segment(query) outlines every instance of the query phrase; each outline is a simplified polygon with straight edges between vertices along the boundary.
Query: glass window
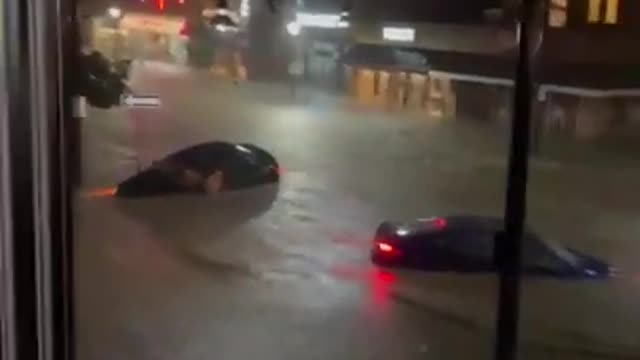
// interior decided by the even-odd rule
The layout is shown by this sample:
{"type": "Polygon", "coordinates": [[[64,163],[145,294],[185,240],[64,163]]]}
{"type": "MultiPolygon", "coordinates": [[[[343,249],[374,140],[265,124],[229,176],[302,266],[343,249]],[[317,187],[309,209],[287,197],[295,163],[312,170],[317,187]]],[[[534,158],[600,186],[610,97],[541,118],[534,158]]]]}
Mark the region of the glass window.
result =
{"type": "Polygon", "coordinates": [[[609,0],[606,6],[604,22],[608,24],[614,24],[618,23],[618,22],[619,0],[609,0]]]}
{"type": "Polygon", "coordinates": [[[579,351],[597,352],[602,359],[638,355],[636,330],[637,312],[634,305],[638,300],[635,282],[638,252],[634,242],[639,204],[633,183],[639,169],[636,118],[638,78],[632,75],[640,60],[632,47],[636,23],[626,22],[630,13],[623,7],[618,8],[622,1],[589,1],[589,22],[604,24],[616,23],[618,18],[625,19],[625,27],[590,26],[563,33],[547,31],[544,42],[556,45],[544,47],[535,81],[538,98],[533,102],[532,152],[530,156],[527,224],[540,240],[532,251],[542,255],[547,272],[523,279],[521,316],[522,344],[542,344],[555,348],[558,358],[582,358],[575,353],[579,351]]]}
{"type": "Polygon", "coordinates": [[[603,0],[589,0],[588,17],[588,21],[591,23],[597,23],[601,21],[601,16],[603,0]]]}
{"type": "Polygon", "coordinates": [[[620,5],[618,0],[589,0],[588,15],[588,23],[593,23],[618,24],[618,14],[620,5]]]}
{"type": "Polygon", "coordinates": [[[550,3],[549,13],[549,17],[548,22],[549,22],[549,26],[554,27],[565,27],[567,23],[568,0],[552,0],[550,3]]]}
{"type": "Polygon", "coordinates": [[[476,360],[492,358],[497,273],[491,259],[494,227],[485,230],[485,221],[502,223],[516,46],[514,18],[485,19],[486,12],[503,7],[500,1],[357,1],[269,1],[121,0],[100,6],[81,0],[77,3],[83,37],[83,92],[90,106],[81,128],[81,169],[74,197],[77,355],[80,360],[99,358],[244,359],[258,356],[277,359],[456,359],[473,355],[476,360]],[[404,30],[383,39],[383,28],[404,30]],[[457,246],[462,251],[450,251],[442,242],[457,246]],[[472,233],[479,226],[482,236],[472,233]]]}

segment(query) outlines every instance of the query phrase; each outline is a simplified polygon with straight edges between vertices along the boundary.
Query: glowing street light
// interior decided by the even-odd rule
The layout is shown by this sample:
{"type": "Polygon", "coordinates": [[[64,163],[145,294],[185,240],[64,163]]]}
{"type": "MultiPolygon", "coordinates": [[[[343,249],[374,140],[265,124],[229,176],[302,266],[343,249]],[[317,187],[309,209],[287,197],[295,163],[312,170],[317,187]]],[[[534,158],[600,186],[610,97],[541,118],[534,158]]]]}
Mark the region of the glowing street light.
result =
{"type": "Polygon", "coordinates": [[[293,21],[289,23],[288,23],[286,27],[288,33],[292,36],[297,36],[299,35],[301,31],[301,27],[299,23],[297,21],[293,21]]]}
{"type": "Polygon", "coordinates": [[[118,7],[110,7],[109,9],[108,7],[107,13],[111,18],[115,19],[119,19],[122,15],[122,10],[118,7]]]}

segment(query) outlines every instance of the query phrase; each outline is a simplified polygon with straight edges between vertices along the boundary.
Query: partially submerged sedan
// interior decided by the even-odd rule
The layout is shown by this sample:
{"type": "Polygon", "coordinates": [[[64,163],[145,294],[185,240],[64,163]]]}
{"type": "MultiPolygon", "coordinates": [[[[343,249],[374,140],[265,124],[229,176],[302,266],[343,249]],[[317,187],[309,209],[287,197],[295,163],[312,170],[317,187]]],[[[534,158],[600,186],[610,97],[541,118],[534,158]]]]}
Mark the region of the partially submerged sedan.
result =
{"type": "MultiPolygon", "coordinates": [[[[371,255],[373,263],[382,266],[404,267],[428,271],[477,273],[497,271],[494,248],[496,234],[504,228],[502,220],[498,218],[475,216],[451,216],[420,219],[409,223],[385,222],[379,226],[374,239],[371,255]]],[[[530,230],[526,230],[523,240],[522,255],[524,273],[534,275],[585,279],[606,278],[614,274],[615,269],[605,262],[596,258],[542,239],[530,230]]]]}
{"type": "Polygon", "coordinates": [[[195,145],[170,154],[143,171],[128,178],[115,187],[90,191],[88,198],[110,198],[115,196],[117,208],[129,218],[144,224],[163,240],[198,242],[220,237],[270,210],[279,193],[280,170],[276,159],[266,151],[254,145],[248,144],[239,144],[215,141],[195,145]]]}
{"type": "Polygon", "coordinates": [[[214,193],[247,189],[258,186],[278,183],[280,179],[280,170],[278,162],[270,153],[254,145],[248,144],[236,144],[224,142],[207,142],[184,149],[169,155],[154,164],[149,168],[125,180],[118,185],[114,195],[118,197],[136,198],[184,193],[214,193]]]}

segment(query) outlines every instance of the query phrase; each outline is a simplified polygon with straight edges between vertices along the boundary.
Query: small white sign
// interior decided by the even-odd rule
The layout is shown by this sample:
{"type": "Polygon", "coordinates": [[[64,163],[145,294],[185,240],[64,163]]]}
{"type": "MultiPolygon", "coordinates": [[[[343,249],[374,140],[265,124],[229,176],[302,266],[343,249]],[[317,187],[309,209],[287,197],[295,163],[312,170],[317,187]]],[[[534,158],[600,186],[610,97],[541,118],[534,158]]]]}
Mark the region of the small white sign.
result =
{"type": "Polygon", "coordinates": [[[136,95],[130,94],[122,97],[121,103],[127,106],[132,107],[138,107],[153,108],[161,106],[161,101],[159,96],[155,95],[136,95]]]}
{"type": "Polygon", "coordinates": [[[315,13],[298,12],[296,15],[296,21],[301,27],[321,28],[334,29],[345,28],[349,28],[349,22],[342,20],[341,14],[315,13]]]}
{"type": "Polygon", "coordinates": [[[415,29],[411,28],[391,27],[383,27],[383,38],[390,41],[413,42],[415,39],[415,29]]]}

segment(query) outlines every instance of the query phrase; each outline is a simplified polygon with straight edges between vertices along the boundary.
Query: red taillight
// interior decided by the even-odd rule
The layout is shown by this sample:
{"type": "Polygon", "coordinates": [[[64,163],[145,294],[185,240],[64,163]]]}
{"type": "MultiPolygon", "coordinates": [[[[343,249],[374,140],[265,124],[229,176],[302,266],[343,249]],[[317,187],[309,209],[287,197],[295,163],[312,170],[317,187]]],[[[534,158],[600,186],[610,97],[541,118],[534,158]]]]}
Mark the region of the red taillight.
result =
{"type": "Polygon", "coordinates": [[[434,225],[436,228],[441,230],[447,227],[447,220],[444,218],[437,218],[432,221],[434,221],[434,225]]]}
{"type": "Polygon", "coordinates": [[[391,245],[387,243],[379,243],[377,244],[379,252],[389,253],[393,253],[395,250],[395,248],[391,245]]]}
{"type": "Polygon", "coordinates": [[[157,0],[157,5],[158,9],[163,11],[165,8],[165,0],[157,0]]]}
{"type": "Polygon", "coordinates": [[[402,251],[392,244],[384,240],[380,241],[376,241],[374,245],[374,251],[382,255],[392,257],[400,256],[402,253],[402,251]]]}
{"type": "Polygon", "coordinates": [[[183,5],[184,5],[185,1],[186,0],[178,0],[178,4],[183,5]]]}

